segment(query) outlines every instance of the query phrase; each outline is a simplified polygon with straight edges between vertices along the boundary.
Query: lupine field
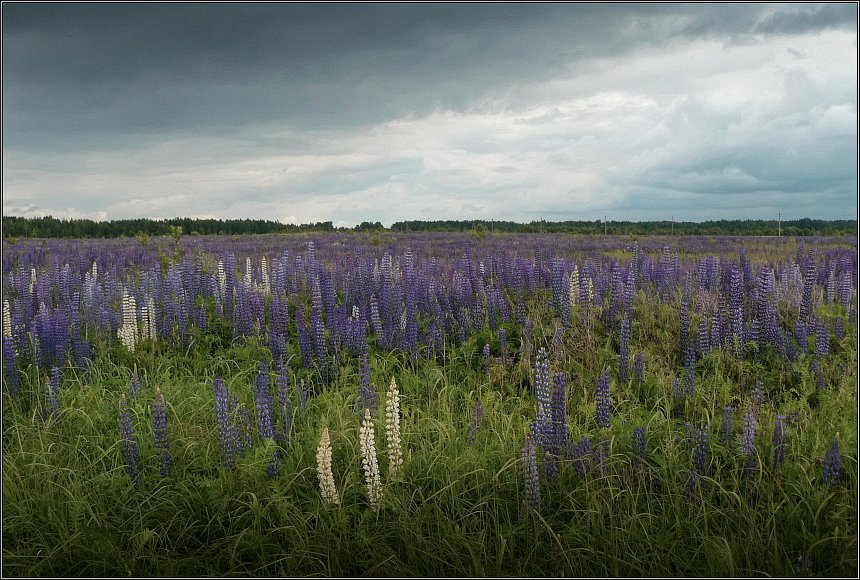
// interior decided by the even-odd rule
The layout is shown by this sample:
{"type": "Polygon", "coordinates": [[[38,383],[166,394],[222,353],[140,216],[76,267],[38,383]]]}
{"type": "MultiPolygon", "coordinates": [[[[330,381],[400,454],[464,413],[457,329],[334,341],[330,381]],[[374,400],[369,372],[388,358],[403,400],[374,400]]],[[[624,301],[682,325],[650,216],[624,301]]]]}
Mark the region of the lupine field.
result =
{"type": "Polygon", "coordinates": [[[3,244],[3,576],[497,576],[857,576],[857,238],[575,237],[570,235],[330,234],[90,240],[24,240],[3,244]]]}

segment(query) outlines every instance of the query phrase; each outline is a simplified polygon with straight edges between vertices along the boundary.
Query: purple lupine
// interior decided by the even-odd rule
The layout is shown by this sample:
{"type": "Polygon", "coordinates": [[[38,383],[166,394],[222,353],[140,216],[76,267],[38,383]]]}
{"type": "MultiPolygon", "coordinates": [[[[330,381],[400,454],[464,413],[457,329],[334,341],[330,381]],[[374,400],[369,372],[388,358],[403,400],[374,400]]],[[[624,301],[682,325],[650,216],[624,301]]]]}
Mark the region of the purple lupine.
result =
{"type": "Polygon", "coordinates": [[[838,485],[841,463],[841,458],[838,432],[830,448],[826,451],[823,470],[823,480],[825,484],[838,485]]]}
{"type": "Polygon", "coordinates": [[[829,354],[829,325],[827,321],[820,320],[816,326],[816,344],[815,351],[816,357],[820,359],[823,358],[829,354]]]}
{"type": "Polygon", "coordinates": [[[169,477],[172,472],[172,456],[169,448],[168,437],[165,399],[157,387],[155,397],[153,404],[153,427],[154,439],[161,477],[169,477]]]}
{"type": "Polygon", "coordinates": [[[273,454],[267,466],[267,475],[271,478],[275,478],[279,476],[280,472],[281,465],[279,457],[278,449],[276,447],[273,451],[273,454]]]}
{"type": "Polygon", "coordinates": [[[536,457],[535,444],[530,435],[527,435],[525,443],[522,450],[522,458],[524,478],[524,485],[527,505],[534,511],[539,512],[541,503],[540,484],[536,457]]]}
{"type": "Polygon", "coordinates": [[[280,443],[284,443],[289,439],[292,432],[292,405],[290,395],[290,383],[286,364],[277,364],[278,371],[276,378],[278,410],[278,427],[275,431],[275,439],[280,443]]]}
{"type": "Polygon", "coordinates": [[[140,393],[142,386],[141,381],[139,377],[136,372],[132,376],[130,380],[129,387],[129,399],[132,403],[140,393]]]}
{"type": "Polygon", "coordinates": [[[17,363],[17,357],[12,338],[3,336],[3,343],[4,377],[9,394],[12,399],[17,399],[20,388],[20,374],[17,363]]]}
{"type": "Polygon", "coordinates": [[[808,319],[812,306],[812,297],[813,289],[816,277],[816,268],[814,260],[808,258],[806,265],[802,298],[800,306],[800,317],[799,321],[805,323],[808,319]]]}
{"type": "Polygon", "coordinates": [[[619,358],[619,367],[618,374],[619,385],[622,386],[627,384],[629,372],[629,357],[630,335],[630,319],[625,315],[621,323],[619,358]]]}
{"type": "Polygon", "coordinates": [[[227,387],[221,378],[216,376],[213,381],[213,388],[215,401],[217,429],[219,437],[219,447],[221,454],[222,464],[228,468],[235,468],[235,457],[237,450],[237,443],[231,415],[231,406],[227,387]]]}
{"type": "Polygon", "coordinates": [[[695,439],[695,444],[693,456],[693,464],[695,473],[699,475],[704,475],[706,465],[709,440],[708,439],[708,427],[700,427],[696,430],[695,439]]]}
{"type": "Polygon", "coordinates": [[[810,365],[810,369],[813,375],[817,391],[818,390],[822,390],[827,388],[827,382],[822,369],[818,360],[817,359],[813,359],[810,365]]]}
{"type": "Polygon", "coordinates": [[[132,480],[136,480],[142,471],[142,464],[140,459],[138,447],[129,408],[124,393],[119,401],[119,423],[123,454],[129,475],[132,480]]]}
{"type": "Polygon", "coordinates": [[[722,416],[720,432],[720,438],[723,445],[729,445],[733,438],[733,420],[734,408],[730,406],[724,406],[722,412],[722,416]]]}
{"type": "Polygon", "coordinates": [[[317,364],[319,369],[321,379],[324,385],[329,385],[329,376],[328,353],[325,335],[325,328],[322,321],[321,313],[314,309],[312,312],[312,325],[314,337],[314,346],[317,364]]]}
{"type": "Polygon", "coordinates": [[[743,417],[742,444],[743,453],[748,456],[753,455],[755,451],[754,441],[755,431],[755,418],[752,408],[748,408],[743,417]]]}
{"type": "Polygon", "coordinates": [[[633,429],[633,452],[634,458],[644,460],[646,457],[646,428],[640,426],[633,429]]]}
{"type": "Polygon", "coordinates": [[[555,436],[555,446],[554,453],[559,454],[563,446],[565,446],[569,437],[569,431],[566,419],[567,377],[566,371],[559,371],[554,374],[553,379],[553,388],[551,397],[551,416],[554,427],[553,431],[555,436]]]}
{"type": "Polygon", "coordinates": [[[743,287],[740,272],[734,268],[731,270],[730,285],[730,303],[731,331],[730,336],[735,347],[735,356],[739,359],[742,355],[742,350],[744,342],[744,322],[743,299],[743,287]]]}
{"type": "Polygon", "coordinates": [[[785,416],[781,415],[777,415],[775,419],[773,436],[774,452],[774,469],[777,470],[781,468],[785,461],[785,416]]]}
{"type": "Polygon", "coordinates": [[[62,375],[59,368],[53,367],[50,372],[46,385],[47,411],[53,419],[58,419],[61,414],[59,396],[60,387],[62,379],[62,375]]]}
{"type": "Polygon", "coordinates": [[[537,355],[534,373],[537,412],[534,420],[531,425],[531,433],[536,444],[545,448],[552,439],[553,429],[551,411],[551,395],[549,373],[549,365],[547,357],[547,352],[542,346],[537,355]]]}
{"type": "Polygon", "coordinates": [[[579,476],[584,476],[591,470],[592,444],[590,437],[585,434],[573,448],[572,452],[573,458],[573,465],[579,476]]]}
{"type": "Polygon", "coordinates": [[[841,341],[843,337],[844,333],[843,324],[843,317],[839,316],[835,319],[834,330],[834,334],[836,339],[841,341]]]}
{"type": "Polygon", "coordinates": [[[490,348],[489,344],[485,344],[483,348],[484,362],[484,374],[489,377],[490,371],[491,355],[490,348]]]}
{"type": "Polygon", "coordinates": [[[269,439],[274,439],[274,433],[272,415],[272,401],[269,386],[269,366],[265,361],[261,361],[255,383],[256,391],[255,407],[256,419],[259,435],[262,440],[269,439]]]}
{"type": "Polygon", "coordinates": [[[311,368],[313,361],[313,339],[309,330],[305,323],[305,318],[304,309],[300,306],[297,311],[296,316],[296,320],[297,336],[302,363],[303,368],[307,369],[311,368]]]}
{"type": "Polygon", "coordinates": [[[610,380],[608,370],[604,370],[599,376],[597,380],[597,393],[596,398],[597,402],[596,411],[597,422],[598,428],[610,429],[610,399],[609,386],[610,380]]]}
{"type": "Polygon", "coordinates": [[[472,416],[467,440],[470,444],[474,442],[480,429],[483,412],[483,407],[480,398],[478,398],[472,412],[472,416]]]}
{"type": "Polygon", "coordinates": [[[690,317],[689,313],[690,305],[690,296],[685,292],[680,306],[679,317],[680,332],[679,341],[680,351],[682,355],[687,352],[689,344],[689,337],[690,317]]]}
{"type": "Polygon", "coordinates": [[[699,319],[699,333],[698,340],[699,354],[704,356],[710,352],[711,346],[708,340],[708,318],[704,316],[699,319]]]}
{"type": "Polygon", "coordinates": [[[644,370],[645,366],[644,359],[644,354],[641,350],[634,356],[634,379],[637,385],[642,385],[644,382],[644,370]]]}

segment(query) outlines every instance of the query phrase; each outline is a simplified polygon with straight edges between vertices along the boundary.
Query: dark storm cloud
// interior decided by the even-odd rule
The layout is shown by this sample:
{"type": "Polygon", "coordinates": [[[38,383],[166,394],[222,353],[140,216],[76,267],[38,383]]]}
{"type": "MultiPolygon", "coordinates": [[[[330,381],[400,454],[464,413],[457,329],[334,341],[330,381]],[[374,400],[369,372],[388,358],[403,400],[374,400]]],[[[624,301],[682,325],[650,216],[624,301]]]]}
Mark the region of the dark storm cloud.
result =
{"type": "Polygon", "coordinates": [[[754,32],[773,34],[799,34],[832,28],[857,29],[857,3],[831,3],[804,9],[789,11],[782,11],[766,16],[755,28],[754,32]]]}

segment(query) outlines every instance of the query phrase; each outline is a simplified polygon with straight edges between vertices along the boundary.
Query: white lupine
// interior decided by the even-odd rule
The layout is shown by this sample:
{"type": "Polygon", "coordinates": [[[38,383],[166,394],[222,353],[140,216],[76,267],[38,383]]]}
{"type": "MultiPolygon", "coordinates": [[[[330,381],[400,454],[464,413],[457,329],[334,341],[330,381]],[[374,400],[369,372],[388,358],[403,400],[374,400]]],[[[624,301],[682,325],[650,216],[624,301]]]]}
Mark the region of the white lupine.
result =
{"type": "Polygon", "coordinates": [[[217,280],[221,291],[220,294],[223,297],[226,291],[226,275],[224,269],[223,262],[219,259],[217,267],[217,280]]]}
{"type": "Polygon", "coordinates": [[[30,294],[32,294],[35,286],[37,277],[36,275],[36,271],[34,267],[31,267],[30,274],[30,279],[29,290],[30,294]]]}
{"type": "Polygon", "coordinates": [[[386,437],[389,465],[389,478],[393,478],[401,470],[403,463],[401,444],[400,413],[400,400],[399,391],[394,377],[392,377],[387,396],[385,413],[386,425],[386,437]]]}
{"type": "Polygon", "coordinates": [[[118,330],[118,336],[122,344],[132,352],[135,350],[137,335],[138,335],[137,322],[136,302],[133,296],[129,295],[124,288],[122,300],[122,316],[123,320],[122,324],[118,330]]]}
{"type": "Polygon", "coordinates": [[[154,299],[150,296],[147,301],[146,305],[143,312],[143,337],[153,340],[157,339],[156,325],[155,320],[155,312],[154,299]]]}
{"type": "Polygon", "coordinates": [[[11,321],[10,306],[8,300],[3,300],[3,336],[6,338],[12,338],[12,328],[11,321]]]}
{"type": "Polygon", "coordinates": [[[316,458],[317,458],[317,470],[320,483],[321,493],[324,500],[328,503],[335,505],[340,504],[332,471],[332,452],[328,428],[324,427],[318,447],[316,458]]]}
{"type": "Polygon", "coordinates": [[[98,275],[98,267],[96,262],[94,261],[92,265],[91,272],[91,276],[93,280],[96,280],[98,275]]]}
{"type": "Polygon", "coordinates": [[[369,502],[372,506],[376,507],[380,501],[382,493],[380,473],[379,471],[375,441],[375,434],[369,408],[366,408],[364,418],[359,430],[359,435],[363,469],[368,490],[368,496],[369,502]]]}
{"type": "Polygon", "coordinates": [[[572,308],[576,304],[579,298],[579,273],[578,268],[575,264],[570,275],[569,283],[570,303],[572,308]]]}
{"type": "Polygon", "coordinates": [[[270,280],[268,270],[268,266],[267,261],[265,256],[261,258],[262,284],[262,289],[265,295],[270,295],[270,280]]]}
{"type": "Polygon", "coordinates": [[[251,259],[249,255],[246,259],[246,267],[245,272],[244,281],[247,286],[250,286],[252,281],[251,270],[251,259]]]}

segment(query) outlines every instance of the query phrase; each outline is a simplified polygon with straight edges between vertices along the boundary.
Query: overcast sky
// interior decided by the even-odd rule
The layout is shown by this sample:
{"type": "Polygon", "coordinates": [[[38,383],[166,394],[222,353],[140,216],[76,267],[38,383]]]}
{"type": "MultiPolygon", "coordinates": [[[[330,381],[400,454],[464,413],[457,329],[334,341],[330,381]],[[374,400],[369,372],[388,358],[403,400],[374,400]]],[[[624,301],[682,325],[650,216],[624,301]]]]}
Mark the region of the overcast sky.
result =
{"type": "Polygon", "coordinates": [[[261,218],[300,223],[331,220],[338,226],[412,219],[615,220],[685,220],[797,218],[854,219],[857,211],[857,4],[631,4],[609,5],[569,4],[370,4],[2,4],[3,123],[3,214],[101,219],[190,217],[261,218]]]}

